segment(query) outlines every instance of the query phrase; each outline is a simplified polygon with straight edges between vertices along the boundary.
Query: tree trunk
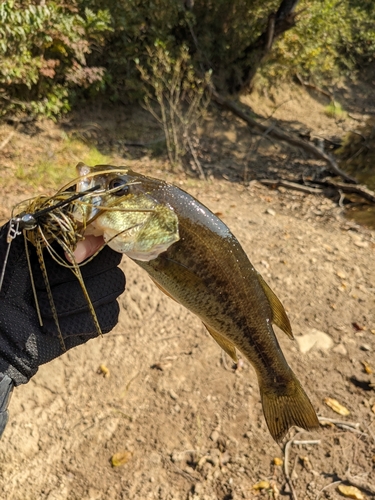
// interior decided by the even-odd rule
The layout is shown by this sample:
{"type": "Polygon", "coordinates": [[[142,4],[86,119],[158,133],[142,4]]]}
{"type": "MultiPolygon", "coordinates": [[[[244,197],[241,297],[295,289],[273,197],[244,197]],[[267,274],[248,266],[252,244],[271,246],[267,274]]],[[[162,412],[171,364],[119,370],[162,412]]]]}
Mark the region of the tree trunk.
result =
{"type": "Polygon", "coordinates": [[[296,14],[294,11],[297,5],[299,0],[282,0],[279,8],[276,13],[271,13],[268,18],[267,28],[252,44],[245,48],[241,57],[234,62],[237,71],[233,71],[232,75],[228,82],[228,88],[232,94],[238,94],[249,90],[252,81],[258,69],[265,58],[270,51],[274,42],[281,34],[295,26],[296,22],[295,20],[296,14]]]}

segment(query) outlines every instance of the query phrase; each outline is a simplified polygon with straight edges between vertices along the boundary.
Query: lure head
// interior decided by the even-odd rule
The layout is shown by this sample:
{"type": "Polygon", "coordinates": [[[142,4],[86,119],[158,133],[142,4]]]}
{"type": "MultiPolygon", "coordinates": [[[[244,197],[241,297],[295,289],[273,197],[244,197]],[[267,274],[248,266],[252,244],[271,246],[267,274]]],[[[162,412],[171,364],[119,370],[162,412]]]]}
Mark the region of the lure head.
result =
{"type": "Polygon", "coordinates": [[[154,259],[172,244],[179,240],[178,219],[173,209],[166,203],[156,198],[155,183],[162,182],[141,175],[129,169],[102,165],[90,167],[81,163],[76,166],[79,176],[76,189],[79,193],[98,185],[97,190],[90,194],[81,198],[82,204],[77,204],[74,214],[75,218],[86,226],[85,234],[102,235],[109,246],[116,251],[123,253],[136,260],[147,261],[154,259]]]}

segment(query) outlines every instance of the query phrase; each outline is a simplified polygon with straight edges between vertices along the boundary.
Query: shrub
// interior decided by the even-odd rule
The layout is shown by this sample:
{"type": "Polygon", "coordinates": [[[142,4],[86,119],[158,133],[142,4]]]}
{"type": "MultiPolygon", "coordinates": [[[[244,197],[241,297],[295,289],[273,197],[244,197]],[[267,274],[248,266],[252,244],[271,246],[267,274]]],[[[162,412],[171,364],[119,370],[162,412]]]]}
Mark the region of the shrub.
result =
{"type": "Polygon", "coordinates": [[[137,61],[137,67],[144,83],[145,101],[146,108],[160,124],[165,136],[169,160],[172,167],[179,166],[183,157],[190,152],[201,175],[204,176],[197,158],[193,144],[198,141],[195,133],[197,124],[202,118],[209,103],[209,90],[208,90],[210,75],[206,74],[203,78],[197,75],[191,62],[187,47],[182,46],[177,57],[173,57],[166,48],[165,44],[157,42],[154,48],[148,50],[149,58],[147,66],[143,66],[137,61]],[[194,136],[195,141],[191,141],[194,136]]]}
{"type": "Polygon", "coordinates": [[[74,88],[87,88],[100,85],[103,80],[105,69],[101,67],[88,67],[86,59],[95,46],[100,46],[104,40],[102,34],[109,30],[110,17],[107,11],[101,9],[95,13],[87,7],[80,13],[75,3],[61,4],[48,0],[46,2],[6,0],[0,4],[0,116],[14,114],[21,111],[36,115],[56,116],[68,110],[70,106],[69,102],[74,88]]]}

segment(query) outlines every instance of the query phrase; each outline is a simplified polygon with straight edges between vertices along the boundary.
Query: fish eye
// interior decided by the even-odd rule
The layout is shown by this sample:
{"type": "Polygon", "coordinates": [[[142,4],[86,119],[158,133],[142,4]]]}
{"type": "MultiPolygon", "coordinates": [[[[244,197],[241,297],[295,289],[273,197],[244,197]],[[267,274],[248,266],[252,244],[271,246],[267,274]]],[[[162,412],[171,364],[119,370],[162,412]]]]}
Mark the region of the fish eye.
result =
{"type": "Polygon", "coordinates": [[[124,196],[130,193],[130,186],[126,184],[126,181],[119,179],[114,179],[110,181],[108,186],[111,191],[113,190],[113,195],[118,196],[124,196]]]}

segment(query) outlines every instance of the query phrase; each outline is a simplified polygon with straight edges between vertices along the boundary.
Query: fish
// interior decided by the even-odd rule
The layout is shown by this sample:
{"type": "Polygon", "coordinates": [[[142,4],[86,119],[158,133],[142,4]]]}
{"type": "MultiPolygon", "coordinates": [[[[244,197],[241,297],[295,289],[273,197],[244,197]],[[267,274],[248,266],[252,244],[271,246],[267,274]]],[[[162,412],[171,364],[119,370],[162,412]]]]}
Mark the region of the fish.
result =
{"type": "MultiPolygon", "coordinates": [[[[319,427],[317,415],[308,397],[284,356],[277,339],[272,324],[276,325],[293,339],[291,325],[285,310],[279,299],[252,264],[239,242],[226,225],[217,216],[190,194],[172,184],[136,173],[130,169],[104,165],[92,167],[90,181],[105,189],[114,184],[131,189],[140,189],[153,199],[172,208],[178,219],[179,238],[155,258],[141,260],[130,257],[145,271],[163,292],[200,318],[210,334],[219,345],[236,363],[238,350],[250,362],[257,376],[263,412],[270,434],[276,442],[280,442],[293,424],[309,431],[319,427]]],[[[146,230],[143,237],[148,237],[146,230]]]]}

